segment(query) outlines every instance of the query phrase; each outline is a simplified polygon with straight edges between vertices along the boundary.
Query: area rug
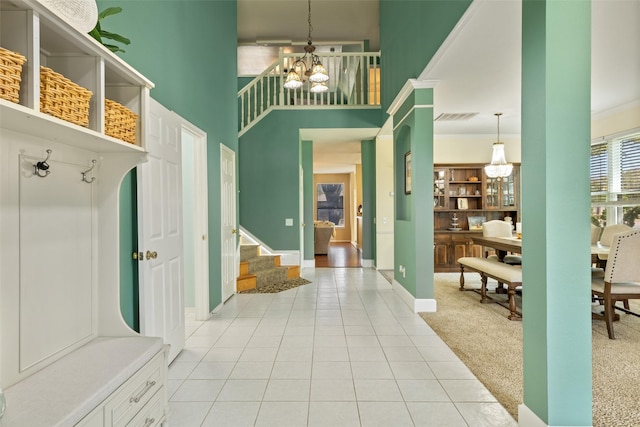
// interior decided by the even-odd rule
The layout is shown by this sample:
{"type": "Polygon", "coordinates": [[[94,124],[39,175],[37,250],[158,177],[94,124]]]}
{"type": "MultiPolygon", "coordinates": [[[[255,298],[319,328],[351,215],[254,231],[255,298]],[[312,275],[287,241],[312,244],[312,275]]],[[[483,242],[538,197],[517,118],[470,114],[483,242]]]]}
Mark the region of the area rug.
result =
{"type": "MultiPolygon", "coordinates": [[[[479,295],[473,291],[459,292],[459,273],[437,273],[435,285],[435,296],[438,303],[438,313],[419,313],[429,325],[449,346],[506,409],[517,419],[517,405],[523,402],[522,379],[522,323],[507,320],[508,310],[497,304],[481,304],[479,295]]],[[[640,318],[630,315],[621,314],[621,320],[614,325],[617,340],[609,340],[603,321],[594,320],[592,328],[593,362],[593,427],[640,426],[640,369],[640,318]]],[[[479,288],[480,283],[478,274],[466,273],[466,288],[479,288]]],[[[640,305],[631,302],[631,309],[640,313],[640,305]]],[[[500,299],[501,295],[490,294],[500,299]]]]}
{"type": "Polygon", "coordinates": [[[312,282],[300,277],[299,278],[291,279],[284,281],[286,282],[277,283],[269,285],[262,286],[259,288],[245,290],[237,293],[275,293],[287,290],[301,286],[312,282]]]}

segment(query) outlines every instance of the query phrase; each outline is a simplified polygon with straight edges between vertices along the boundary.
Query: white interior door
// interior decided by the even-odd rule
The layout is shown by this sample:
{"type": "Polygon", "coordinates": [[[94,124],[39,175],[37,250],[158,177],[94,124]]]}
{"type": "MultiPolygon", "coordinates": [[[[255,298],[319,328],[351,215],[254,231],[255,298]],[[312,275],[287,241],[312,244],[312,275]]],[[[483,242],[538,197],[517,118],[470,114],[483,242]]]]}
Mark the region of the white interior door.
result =
{"type": "Polygon", "coordinates": [[[236,219],[236,196],[235,173],[235,153],[225,145],[221,144],[220,149],[221,193],[221,249],[222,265],[221,269],[222,279],[222,301],[224,302],[236,292],[236,286],[237,270],[239,267],[236,255],[237,228],[236,219]]]}
{"type": "Polygon", "coordinates": [[[139,257],[140,321],[142,335],[163,337],[165,343],[170,344],[169,363],[177,356],[184,346],[185,342],[183,263],[181,148],[180,143],[181,128],[177,116],[151,98],[149,108],[148,126],[146,137],[146,146],[149,161],[138,167],[138,209],[139,251],[145,256],[139,257]]]}
{"type": "MultiPolygon", "coordinates": [[[[192,145],[191,157],[192,173],[192,184],[193,204],[190,218],[185,217],[183,223],[186,231],[187,222],[192,222],[193,242],[193,274],[195,297],[196,320],[206,320],[210,317],[209,300],[209,262],[208,239],[208,198],[207,163],[207,137],[206,133],[188,122],[182,120],[182,144],[187,139],[192,145]]],[[[183,167],[188,163],[183,160],[183,167]]],[[[188,248],[185,247],[185,255],[188,248]]],[[[185,263],[189,262],[185,258],[185,263]]]]}

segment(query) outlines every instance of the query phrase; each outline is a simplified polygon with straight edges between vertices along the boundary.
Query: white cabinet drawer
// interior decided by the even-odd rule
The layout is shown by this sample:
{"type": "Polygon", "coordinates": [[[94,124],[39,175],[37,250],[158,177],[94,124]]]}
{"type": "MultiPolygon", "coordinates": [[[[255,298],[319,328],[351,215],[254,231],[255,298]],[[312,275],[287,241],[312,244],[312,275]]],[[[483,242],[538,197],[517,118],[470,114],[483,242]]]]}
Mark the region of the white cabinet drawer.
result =
{"type": "Polygon", "coordinates": [[[130,379],[116,392],[105,406],[105,424],[111,426],[126,426],[129,422],[162,387],[165,381],[164,375],[165,363],[164,353],[160,353],[130,379]]]}
{"type": "Polygon", "coordinates": [[[159,426],[164,419],[164,403],[163,405],[165,389],[161,388],[148,402],[127,425],[127,427],[150,427],[159,426]]]}

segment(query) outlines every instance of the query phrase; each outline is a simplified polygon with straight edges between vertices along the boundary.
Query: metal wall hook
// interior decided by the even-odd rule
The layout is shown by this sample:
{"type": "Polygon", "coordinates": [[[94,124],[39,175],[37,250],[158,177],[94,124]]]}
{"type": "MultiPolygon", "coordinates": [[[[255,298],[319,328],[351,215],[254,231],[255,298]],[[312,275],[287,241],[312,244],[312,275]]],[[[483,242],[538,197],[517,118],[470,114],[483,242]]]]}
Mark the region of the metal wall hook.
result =
{"type": "Polygon", "coordinates": [[[92,171],[95,166],[97,162],[94,158],[92,161],[92,166],[87,170],[83,172],[81,172],[82,176],[82,181],[83,181],[90,184],[91,183],[95,181],[95,177],[91,177],[90,179],[87,179],[87,174],[92,171]]]}
{"type": "Polygon", "coordinates": [[[40,161],[33,165],[34,169],[34,174],[38,176],[39,177],[43,178],[50,174],[49,168],[50,166],[47,162],[49,159],[51,155],[52,151],[51,149],[47,149],[46,151],[47,155],[45,159],[41,161],[40,161]],[[41,174],[40,171],[44,171],[44,174],[41,174]]]}

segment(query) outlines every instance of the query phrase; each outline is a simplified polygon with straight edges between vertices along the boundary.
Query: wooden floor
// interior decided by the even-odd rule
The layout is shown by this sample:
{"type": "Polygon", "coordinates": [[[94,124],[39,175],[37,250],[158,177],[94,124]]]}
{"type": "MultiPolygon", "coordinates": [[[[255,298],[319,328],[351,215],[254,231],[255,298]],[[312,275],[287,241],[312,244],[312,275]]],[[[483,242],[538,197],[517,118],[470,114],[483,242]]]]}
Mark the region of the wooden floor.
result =
{"type": "Polygon", "coordinates": [[[339,243],[335,242],[329,244],[329,250],[327,255],[315,255],[315,268],[325,267],[330,268],[353,267],[362,267],[361,252],[350,243],[339,243]]]}

